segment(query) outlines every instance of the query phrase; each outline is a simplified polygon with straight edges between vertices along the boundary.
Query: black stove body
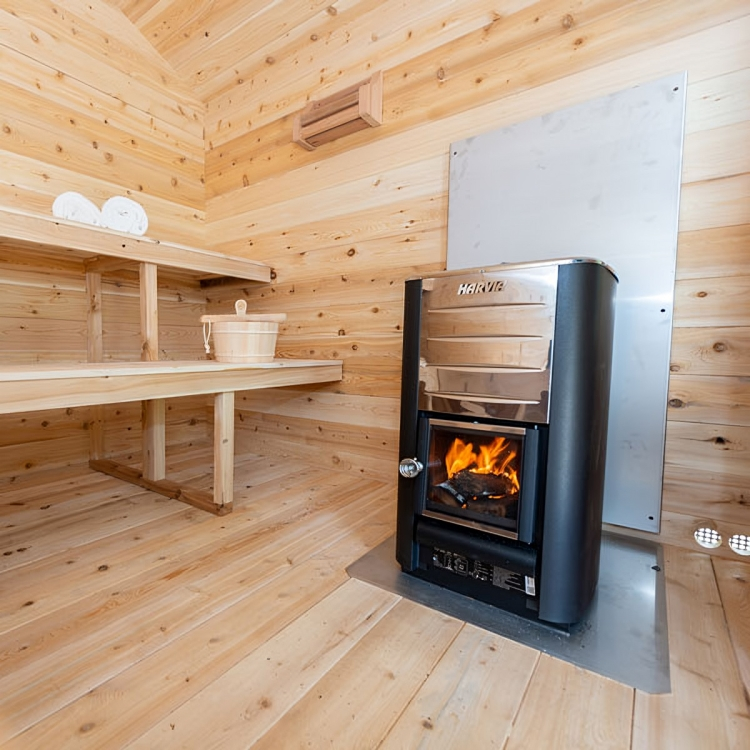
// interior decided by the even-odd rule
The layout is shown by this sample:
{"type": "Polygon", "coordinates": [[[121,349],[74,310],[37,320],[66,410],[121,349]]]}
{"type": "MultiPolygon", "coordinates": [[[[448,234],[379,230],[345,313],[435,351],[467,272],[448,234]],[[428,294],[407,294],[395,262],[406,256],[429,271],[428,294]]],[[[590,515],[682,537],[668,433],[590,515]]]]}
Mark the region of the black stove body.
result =
{"type": "Polygon", "coordinates": [[[397,525],[397,558],[404,572],[530,618],[565,627],[581,619],[593,596],[598,580],[616,277],[606,265],[591,259],[570,259],[445,273],[406,282],[397,525]]]}

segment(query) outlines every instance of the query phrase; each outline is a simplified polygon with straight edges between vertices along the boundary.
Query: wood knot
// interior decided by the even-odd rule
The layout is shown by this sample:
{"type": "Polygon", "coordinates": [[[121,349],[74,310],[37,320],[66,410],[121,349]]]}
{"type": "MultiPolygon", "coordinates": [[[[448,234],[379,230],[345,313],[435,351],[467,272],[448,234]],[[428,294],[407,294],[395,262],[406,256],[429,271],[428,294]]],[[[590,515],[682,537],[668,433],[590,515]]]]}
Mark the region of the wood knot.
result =
{"type": "Polygon", "coordinates": [[[695,295],[699,298],[704,298],[708,296],[708,293],[704,291],[700,291],[695,295]]]}
{"type": "Polygon", "coordinates": [[[571,28],[574,24],[574,19],[572,15],[568,14],[562,17],[561,22],[562,27],[567,30],[571,28]]]}
{"type": "Polygon", "coordinates": [[[686,405],[685,404],[681,399],[677,398],[672,398],[674,399],[670,399],[668,403],[670,407],[675,408],[682,408],[686,405]]]}
{"type": "Polygon", "coordinates": [[[726,351],[727,347],[725,343],[721,342],[716,342],[713,346],[713,350],[717,352],[722,352],[726,351]]]}
{"type": "Polygon", "coordinates": [[[445,79],[446,75],[445,71],[443,67],[440,67],[437,71],[436,75],[437,79],[441,81],[445,79]]]}
{"type": "Polygon", "coordinates": [[[326,13],[327,13],[331,16],[336,16],[338,12],[336,8],[335,7],[331,5],[326,8],[326,13]]]}

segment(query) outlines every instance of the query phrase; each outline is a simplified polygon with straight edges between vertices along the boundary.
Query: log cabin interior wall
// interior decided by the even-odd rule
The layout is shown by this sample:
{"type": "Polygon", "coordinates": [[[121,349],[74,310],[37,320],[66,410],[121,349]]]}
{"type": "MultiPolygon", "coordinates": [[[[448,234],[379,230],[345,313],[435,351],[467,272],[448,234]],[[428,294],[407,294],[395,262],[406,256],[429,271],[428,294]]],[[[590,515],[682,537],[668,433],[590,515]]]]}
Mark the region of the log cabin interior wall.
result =
{"type": "MultiPolygon", "coordinates": [[[[254,311],[288,313],[277,347],[282,356],[345,359],[343,383],[238,395],[238,445],[269,454],[283,453],[363,476],[396,477],[403,280],[445,267],[449,143],[682,70],[689,74],[662,528],[665,540],[688,545],[695,523],[712,518],[723,533],[746,533],[750,460],[750,189],[748,136],[750,132],[750,18],[743,0],[539,1],[440,0],[431,3],[376,0],[192,3],[181,0],[68,0],[54,4],[2,0],[2,111],[0,202],[47,213],[53,195],[72,188],[100,201],[127,190],[147,208],[152,224],[148,234],[196,244],[196,237],[210,237],[212,248],[272,264],[275,280],[267,287],[228,285],[200,290],[178,284],[170,294],[174,351],[192,348],[194,333],[181,326],[186,306],[226,312],[242,296],[254,311]],[[383,124],[306,152],[292,142],[292,118],[305,104],[351,85],[383,70],[383,124]]],[[[84,346],[77,308],[83,306],[82,287],[64,268],[51,268],[46,286],[31,286],[19,256],[3,275],[4,337],[21,352],[24,324],[62,332],[70,350],[84,346]]],[[[7,445],[3,468],[18,464],[25,451],[7,445]]],[[[32,444],[44,433],[37,420],[25,430],[32,444]]],[[[111,293],[128,296],[125,281],[111,293]]]]}

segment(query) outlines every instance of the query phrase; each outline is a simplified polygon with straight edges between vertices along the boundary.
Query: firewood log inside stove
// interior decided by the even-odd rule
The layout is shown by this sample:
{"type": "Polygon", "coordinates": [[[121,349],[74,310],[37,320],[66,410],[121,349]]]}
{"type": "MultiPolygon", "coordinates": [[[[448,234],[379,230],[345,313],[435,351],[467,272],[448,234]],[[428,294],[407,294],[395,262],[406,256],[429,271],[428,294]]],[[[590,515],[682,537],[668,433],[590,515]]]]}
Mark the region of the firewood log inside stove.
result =
{"type": "Polygon", "coordinates": [[[464,505],[471,501],[478,500],[491,500],[500,505],[508,505],[517,501],[516,488],[511,479],[503,475],[475,473],[469,470],[461,470],[452,477],[436,486],[447,491],[460,502],[464,505]]]}
{"type": "Polygon", "coordinates": [[[515,494],[515,487],[511,479],[505,476],[490,473],[482,474],[465,469],[458,472],[443,484],[452,485],[460,495],[472,497],[507,496],[515,494]]]}
{"type": "Polygon", "coordinates": [[[511,505],[518,500],[516,487],[509,478],[501,474],[481,474],[465,469],[458,471],[449,479],[440,483],[437,487],[448,492],[463,506],[471,504],[477,509],[477,503],[495,508],[499,510],[507,505],[511,505]]]}
{"type": "Polygon", "coordinates": [[[450,508],[461,509],[465,504],[463,498],[459,499],[454,492],[448,490],[442,485],[437,485],[433,487],[428,496],[431,501],[450,508]]]}

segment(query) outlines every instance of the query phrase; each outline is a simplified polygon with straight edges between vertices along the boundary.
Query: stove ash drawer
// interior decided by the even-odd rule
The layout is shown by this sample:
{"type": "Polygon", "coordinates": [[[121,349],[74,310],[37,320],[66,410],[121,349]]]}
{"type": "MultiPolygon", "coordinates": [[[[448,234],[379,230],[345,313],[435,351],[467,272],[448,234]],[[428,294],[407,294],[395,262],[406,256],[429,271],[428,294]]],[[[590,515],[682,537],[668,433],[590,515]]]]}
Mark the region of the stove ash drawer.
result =
{"type": "Polygon", "coordinates": [[[550,358],[551,338],[536,336],[461,336],[459,337],[428,337],[423,340],[421,348],[422,356],[425,364],[439,366],[452,365],[475,366],[495,366],[543,370],[548,369],[550,358]]]}

